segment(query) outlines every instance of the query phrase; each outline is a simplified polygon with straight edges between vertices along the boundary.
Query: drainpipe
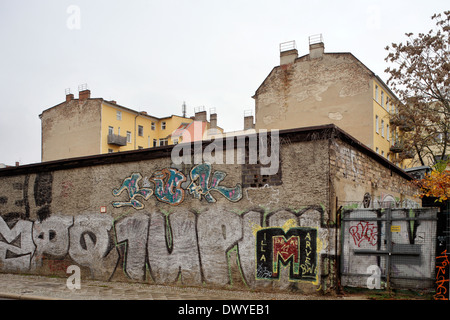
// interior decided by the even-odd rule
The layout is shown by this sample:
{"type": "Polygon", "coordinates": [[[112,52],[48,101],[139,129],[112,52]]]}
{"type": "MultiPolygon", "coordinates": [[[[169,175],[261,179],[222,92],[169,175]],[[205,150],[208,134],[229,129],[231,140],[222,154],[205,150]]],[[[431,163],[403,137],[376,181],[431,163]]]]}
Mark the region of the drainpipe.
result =
{"type": "Polygon", "coordinates": [[[136,131],[136,124],[137,126],[136,120],[139,115],[141,115],[141,111],[140,113],[139,111],[135,117],[134,122],[134,150],[136,150],[136,142],[137,138],[136,131]]]}

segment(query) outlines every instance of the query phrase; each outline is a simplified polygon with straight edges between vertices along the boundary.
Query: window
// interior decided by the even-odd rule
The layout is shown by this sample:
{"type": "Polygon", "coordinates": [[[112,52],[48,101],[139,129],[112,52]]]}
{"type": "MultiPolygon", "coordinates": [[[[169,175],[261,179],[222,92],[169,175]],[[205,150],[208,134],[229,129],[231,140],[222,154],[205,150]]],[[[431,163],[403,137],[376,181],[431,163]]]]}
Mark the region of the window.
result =
{"type": "Polygon", "coordinates": [[[164,130],[166,129],[166,122],[162,122],[161,125],[161,129],[164,130]]]}
{"type": "Polygon", "coordinates": [[[174,145],[178,144],[178,139],[173,139],[173,143],[174,145]]]}
{"type": "Polygon", "coordinates": [[[384,120],[381,120],[381,136],[384,137],[384,120]]]}
{"type": "Polygon", "coordinates": [[[118,120],[122,120],[122,112],[117,110],[116,113],[116,119],[118,120]]]}
{"type": "Polygon", "coordinates": [[[376,121],[375,125],[376,127],[376,133],[379,133],[379,118],[377,114],[375,119],[376,121]]]}
{"type": "Polygon", "coordinates": [[[384,151],[381,151],[381,155],[384,156],[384,151]]]}
{"type": "Polygon", "coordinates": [[[376,153],[379,153],[379,149],[380,148],[376,147],[376,153]]]}
{"type": "Polygon", "coordinates": [[[386,138],[389,142],[390,137],[390,133],[389,124],[387,124],[386,127],[386,138]]]}
{"type": "Polygon", "coordinates": [[[139,125],[138,128],[138,136],[143,136],[143,126],[139,125]]]}
{"type": "Polygon", "coordinates": [[[113,149],[108,149],[108,153],[113,153],[113,149]]]}
{"type": "Polygon", "coordinates": [[[129,131],[127,131],[127,143],[131,143],[131,132],[129,131]]]}
{"type": "Polygon", "coordinates": [[[138,146],[139,151],[140,150],[144,148],[142,146],[138,146]]]}
{"type": "Polygon", "coordinates": [[[375,85],[375,99],[378,103],[378,85],[375,85]]]}
{"type": "Polygon", "coordinates": [[[156,147],[157,145],[157,139],[153,139],[153,147],[156,147]]]}
{"type": "Polygon", "coordinates": [[[387,95],[386,100],[386,109],[389,113],[390,110],[389,103],[389,98],[387,95]]]}
{"type": "Polygon", "coordinates": [[[384,107],[384,93],[382,90],[381,95],[381,106],[384,107]]]}
{"type": "Polygon", "coordinates": [[[155,127],[155,122],[151,122],[151,130],[155,130],[156,126],[155,127]]]}
{"type": "Polygon", "coordinates": [[[159,141],[159,145],[162,146],[167,146],[168,144],[168,139],[166,138],[164,139],[160,139],[159,141]]]}
{"type": "Polygon", "coordinates": [[[108,135],[113,135],[114,131],[113,127],[111,126],[109,126],[108,129],[108,135]]]}
{"type": "Polygon", "coordinates": [[[120,135],[120,127],[118,127],[118,135],[120,135]]]}

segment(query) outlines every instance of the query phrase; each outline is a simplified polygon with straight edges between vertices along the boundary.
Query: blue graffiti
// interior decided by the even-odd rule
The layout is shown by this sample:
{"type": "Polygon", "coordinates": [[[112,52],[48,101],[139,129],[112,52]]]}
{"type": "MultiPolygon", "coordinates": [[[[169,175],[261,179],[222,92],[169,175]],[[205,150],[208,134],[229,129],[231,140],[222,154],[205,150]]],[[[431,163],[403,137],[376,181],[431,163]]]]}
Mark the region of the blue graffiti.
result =
{"type": "Polygon", "coordinates": [[[138,183],[142,178],[141,173],[132,173],[132,175],[124,180],[120,188],[118,189],[114,189],[112,193],[115,196],[119,196],[125,189],[128,190],[128,195],[130,200],[126,202],[113,202],[112,205],[116,208],[126,206],[130,206],[136,209],[142,209],[144,206],[140,201],[135,198],[138,196],[143,198],[147,201],[152,194],[153,194],[153,190],[146,188],[139,188],[138,183]]]}
{"type": "Polygon", "coordinates": [[[167,203],[171,205],[177,205],[184,201],[184,191],[181,187],[181,185],[186,179],[185,175],[179,171],[175,169],[169,168],[165,168],[161,170],[156,172],[155,172],[150,180],[155,183],[155,190],[154,195],[161,201],[167,203]]]}
{"type": "Polygon", "coordinates": [[[217,191],[230,201],[235,202],[242,198],[242,188],[240,184],[238,184],[233,188],[221,186],[218,184],[226,177],[226,173],[219,171],[215,171],[210,180],[211,172],[211,164],[207,163],[203,163],[196,166],[191,170],[190,174],[191,182],[187,189],[195,198],[201,200],[203,195],[206,201],[211,203],[216,202],[216,199],[211,195],[210,191],[217,191]]]}

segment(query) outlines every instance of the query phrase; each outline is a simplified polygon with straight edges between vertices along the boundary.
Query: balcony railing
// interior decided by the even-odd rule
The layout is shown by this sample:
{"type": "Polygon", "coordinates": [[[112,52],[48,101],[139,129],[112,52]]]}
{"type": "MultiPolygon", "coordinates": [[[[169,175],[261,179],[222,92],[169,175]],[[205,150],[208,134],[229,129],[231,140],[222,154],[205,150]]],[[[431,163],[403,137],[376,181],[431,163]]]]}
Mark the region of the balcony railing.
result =
{"type": "Polygon", "coordinates": [[[391,114],[391,116],[390,123],[395,126],[397,127],[404,132],[411,131],[415,128],[414,127],[411,121],[406,118],[406,117],[402,115],[399,116],[395,114],[393,118],[391,114]]]}
{"type": "Polygon", "coordinates": [[[123,137],[119,135],[113,134],[108,134],[108,144],[111,144],[119,146],[126,146],[127,142],[127,137],[123,137]]]}
{"type": "Polygon", "coordinates": [[[399,153],[403,151],[404,149],[403,143],[401,142],[395,142],[392,146],[391,144],[390,151],[394,153],[399,153]]]}
{"type": "Polygon", "coordinates": [[[411,150],[404,150],[401,155],[404,159],[413,159],[415,156],[415,152],[411,150]]]}

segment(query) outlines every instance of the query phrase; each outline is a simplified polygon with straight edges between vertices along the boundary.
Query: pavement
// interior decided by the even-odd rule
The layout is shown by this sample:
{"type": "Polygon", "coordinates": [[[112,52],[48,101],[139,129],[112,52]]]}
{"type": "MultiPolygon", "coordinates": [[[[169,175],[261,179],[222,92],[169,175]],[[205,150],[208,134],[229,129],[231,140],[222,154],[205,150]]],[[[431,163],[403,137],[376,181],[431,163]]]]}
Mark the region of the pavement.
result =
{"type": "Polygon", "coordinates": [[[223,290],[178,286],[164,286],[152,284],[131,282],[120,282],[114,281],[106,282],[82,279],[80,289],[69,289],[66,284],[67,278],[31,275],[0,273],[0,299],[29,300],[186,300],[284,300],[367,300],[363,295],[348,295],[344,296],[328,295],[304,295],[296,293],[274,293],[230,290],[223,290]]]}

